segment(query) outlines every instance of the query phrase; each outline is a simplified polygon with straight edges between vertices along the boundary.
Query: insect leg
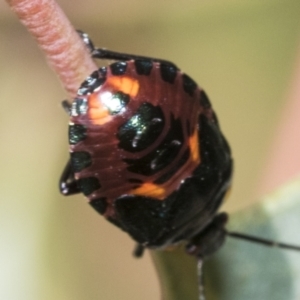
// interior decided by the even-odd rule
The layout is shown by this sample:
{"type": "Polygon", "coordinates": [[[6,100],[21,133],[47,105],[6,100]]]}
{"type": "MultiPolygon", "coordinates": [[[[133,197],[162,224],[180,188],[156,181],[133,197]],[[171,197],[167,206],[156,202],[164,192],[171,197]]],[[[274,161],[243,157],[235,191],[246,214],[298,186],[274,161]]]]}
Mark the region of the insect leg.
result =
{"type": "Polygon", "coordinates": [[[142,257],[144,252],[145,248],[143,245],[139,244],[138,243],[134,249],[133,253],[134,257],[138,258],[142,257]]]}
{"type": "Polygon", "coordinates": [[[131,54],[122,53],[108,50],[107,49],[99,48],[95,48],[93,43],[87,34],[79,30],[77,30],[78,33],[85,44],[89,50],[93,58],[102,59],[109,59],[121,61],[136,60],[149,60],[155,62],[157,62],[170,65],[176,68],[177,68],[175,64],[169,61],[161,59],[143,56],[131,54]]]}
{"type": "Polygon", "coordinates": [[[71,107],[72,107],[70,103],[69,104],[68,100],[63,100],[62,103],[61,103],[64,110],[68,115],[71,115],[71,107]]]}

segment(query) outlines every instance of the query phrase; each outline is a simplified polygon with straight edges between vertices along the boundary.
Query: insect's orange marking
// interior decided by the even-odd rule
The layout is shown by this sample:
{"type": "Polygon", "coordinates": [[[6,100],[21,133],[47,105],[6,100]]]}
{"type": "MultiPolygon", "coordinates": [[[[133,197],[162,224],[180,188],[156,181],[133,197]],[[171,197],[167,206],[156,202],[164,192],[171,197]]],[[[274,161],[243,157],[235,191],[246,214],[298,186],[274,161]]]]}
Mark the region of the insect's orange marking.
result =
{"type": "MultiPolygon", "coordinates": [[[[103,95],[103,90],[98,91],[100,92],[95,92],[88,96],[88,107],[89,105],[88,113],[88,117],[91,122],[96,125],[102,125],[108,122],[112,119],[113,115],[110,115],[109,111],[106,106],[102,104],[101,98],[103,95]]],[[[138,81],[129,77],[125,76],[112,76],[107,78],[105,85],[110,88],[106,91],[110,94],[109,90],[113,90],[112,93],[115,91],[120,91],[128,95],[132,98],[136,96],[139,90],[139,85],[138,81]]]]}
{"type": "Polygon", "coordinates": [[[109,86],[113,87],[113,89],[117,90],[129,95],[131,97],[135,97],[137,94],[139,90],[139,85],[138,81],[129,77],[123,76],[114,76],[107,78],[106,84],[109,86]]]}
{"type": "Polygon", "coordinates": [[[99,98],[99,94],[98,93],[94,93],[89,96],[88,100],[89,106],[88,112],[88,116],[92,123],[98,125],[102,125],[110,121],[111,117],[107,108],[103,105],[102,104],[99,98]]]}
{"type": "Polygon", "coordinates": [[[140,187],[131,191],[130,190],[130,194],[138,195],[140,196],[151,197],[155,198],[159,200],[164,200],[166,196],[166,192],[164,188],[158,185],[151,183],[145,183],[140,187]]]}
{"type": "Polygon", "coordinates": [[[189,139],[189,144],[191,152],[191,156],[192,160],[198,164],[200,163],[199,148],[198,132],[197,128],[189,139]]]}

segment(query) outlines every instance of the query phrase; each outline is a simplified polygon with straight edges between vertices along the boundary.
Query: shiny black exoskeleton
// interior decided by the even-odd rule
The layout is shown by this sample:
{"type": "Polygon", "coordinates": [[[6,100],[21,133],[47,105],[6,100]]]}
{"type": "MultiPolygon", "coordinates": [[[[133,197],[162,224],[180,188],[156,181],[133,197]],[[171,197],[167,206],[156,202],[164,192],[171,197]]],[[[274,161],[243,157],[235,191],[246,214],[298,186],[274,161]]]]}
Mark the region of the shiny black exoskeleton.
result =
{"type": "Polygon", "coordinates": [[[80,33],[91,52],[92,57],[100,59],[112,59],[117,61],[92,73],[79,88],[77,96],[70,105],[65,101],[64,106],[70,113],[69,139],[71,156],[60,181],[60,189],[64,196],[82,192],[89,200],[90,205],[111,222],[130,234],[135,241],[140,245],[136,252],[137,257],[141,254],[144,247],[155,248],[164,248],[186,240],[189,254],[202,257],[210,254],[219,248],[225,237],[224,227],[227,220],[227,214],[216,214],[230,186],[232,174],[232,160],[229,146],[221,132],[217,119],[206,94],[189,76],[181,72],[173,63],[163,60],[96,49],[86,34],[80,33]]]}

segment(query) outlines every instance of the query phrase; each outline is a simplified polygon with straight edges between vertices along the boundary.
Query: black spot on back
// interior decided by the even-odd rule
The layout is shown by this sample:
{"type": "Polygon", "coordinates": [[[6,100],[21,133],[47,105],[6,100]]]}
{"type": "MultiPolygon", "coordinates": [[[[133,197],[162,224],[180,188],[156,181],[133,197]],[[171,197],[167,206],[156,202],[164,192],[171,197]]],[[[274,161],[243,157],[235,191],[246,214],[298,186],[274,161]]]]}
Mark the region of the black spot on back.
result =
{"type": "Polygon", "coordinates": [[[168,64],[164,63],[161,63],[160,66],[160,70],[162,79],[167,82],[170,83],[174,83],[175,79],[176,78],[178,69],[173,65],[168,64]]]}
{"type": "Polygon", "coordinates": [[[153,65],[152,61],[151,60],[141,59],[137,59],[134,61],[137,74],[142,75],[149,75],[151,72],[153,65]]]}
{"type": "Polygon", "coordinates": [[[78,143],[78,142],[82,141],[86,138],[87,134],[87,131],[85,126],[78,124],[73,124],[69,125],[69,144],[73,145],[78,143]]]}
{"type": "Polygon", "coordinates": [[[197,85],[188,75],[184,74],[182,75],[183,83],[183,87],[184,91],[190,95],[191,96],[193,96],[195,90],[197,86],[197,85]]]}
{"type": "Polygon", "coordinates": [[[212,118],[218,127],[219,127],[218,117],[217,116],[215,112],[213,110],[212,112],[212,118]]]}
{"type": "Polygon", "coordinates": [[[92,159],[89,153],[83,151],[79,152],[80,151],[71,153],[71,163],[72,169],[75,173],[78,172],[82,171],[85,168],[91,165],[92,161],[92,159]]]}
{"type": "Polygon", "coordinates": [[[186,149],[182,156],[176,164],[167,172],[154,181],[155,184],[162,184],[166,182],[174,176],[179,170],[187,161],[190,156],[190,148],[186,149]]]}
{"type": "Polygon", "coordinates": [[[127,66],[127,64],[128,63],[120,61],[122,62],[116,62],[110,65],[110,67],[112,74],[116,76],[125,74],[127,66]]]}
{"type": "Polygon", "coordinates": [[[101,186],[97,178],[93,177],[88,177],[84,178],[80,178],[78,181],[78,184],[79,188],[84,195],[87,196],[89,195],[100,188],[101,186]]]}
{"type": "Polygon", "coordinates": [[[107,208],[107,202],[105,197],[101,197],[101,198],[94,199],[89,203],[98,213],[103,214],[104,214],[107,208]]]}
{"type": "Polygon", "coordinates": [[[200,104],[206,109],[210,108],[211,106],[211,104],[206,93],[205,93],[203,89],[200,94],[200,104]]]}
{"type": "Polygon", "coordinates": [[[148,176],[153,175],[167,166],[172,163],[174,159],[178,154],[183,144],[184,140],[182,125],[181,121],[178,118],[176,121],[172,115],[170,128],[161,144],[152,151],[143,157],[138,159],[123,159],[129,165],[127,169],[131,172],[148,176]]]}
{"type": "Polygon", "coordinates": [[[119,147],[127,151],[132,152],[137,152],[145,149],[153,143],[158,137],[161,133],[164,127],[165,122],[164,115],[162,109],[158,106],[154,106],[149,103],[143,103],[139,108],[135,114],[124,124],[120,127],[118,131],[117,136],[120,142],[119,147]]]}
{"type": "Polygon", "coordinates": [[[105,77],[99,77],[99,73],[98,71],[94,71],[89,77],[88,76],[84,82],[83,82],[78,90],[78,95],[85,95],[93,93],[93,91],[105,82],[105,77]]]}

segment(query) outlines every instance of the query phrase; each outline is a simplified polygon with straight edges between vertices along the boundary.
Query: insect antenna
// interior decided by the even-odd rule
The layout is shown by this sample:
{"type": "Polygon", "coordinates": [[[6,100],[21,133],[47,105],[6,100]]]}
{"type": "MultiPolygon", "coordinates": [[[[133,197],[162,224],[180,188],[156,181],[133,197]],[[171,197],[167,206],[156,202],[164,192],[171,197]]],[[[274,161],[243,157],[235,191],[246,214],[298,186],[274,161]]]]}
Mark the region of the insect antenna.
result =
{"type": "Polygon", "coordinates": [[[249,235],[236,232],[228,232],[227,230],[226,234],[231,237],[244,240],[247,241],[256,243],[271,247],[273,247],[285,249],[297,251],[300,251],[300,246],[287,244],[270,240],[249,235]]]}

